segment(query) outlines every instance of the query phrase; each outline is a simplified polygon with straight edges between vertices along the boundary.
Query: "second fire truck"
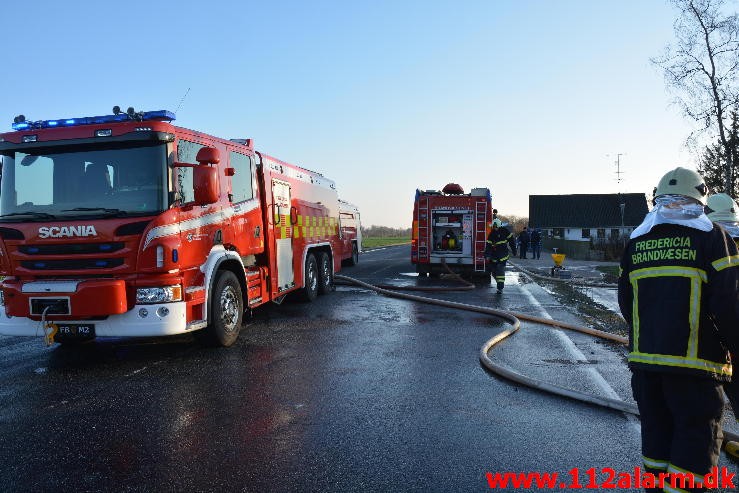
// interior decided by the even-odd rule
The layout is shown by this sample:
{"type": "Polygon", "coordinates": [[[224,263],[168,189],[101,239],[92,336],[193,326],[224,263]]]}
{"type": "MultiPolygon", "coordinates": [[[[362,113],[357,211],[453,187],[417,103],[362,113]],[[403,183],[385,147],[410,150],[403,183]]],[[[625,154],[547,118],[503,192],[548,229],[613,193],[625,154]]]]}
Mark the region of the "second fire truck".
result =
{"type": "Polygon", "coordinates": [[[411,254],[411,261],[416,267],[417,272],[422,275],[437,275],[446,271],[443,262],[452,270],[467,277],[486,275],[485,246],[492,222],[491,192],[486,188],[473,188],[467,195],[458,184],[450,183],[441,190],[416,190],[413,215],[411,254]]]}
{"type": "Polygon", "coordinates": [[[357,262],[358,242],[346,240],[340,226],[340,210],[335,183],[318,173],[292,165],[256,150],[251,139],[227,140],[172,125],[175,116],[168,111],[122,112],[117,106],[111,115],[30,122],[18,116],[11,132],[0,134],[1,183],[0,190],[0,272],[4,277],[1,288],[0,334],[20,336],[46,335],[48,341],[76,341],[102,336],[158,336],[195,332],[211,343],[228,346],[237,340],[244,311],[271,301],[278,303],[295,291],[308,301],[332,289],[333,277],[344,261],[357,262]]]}

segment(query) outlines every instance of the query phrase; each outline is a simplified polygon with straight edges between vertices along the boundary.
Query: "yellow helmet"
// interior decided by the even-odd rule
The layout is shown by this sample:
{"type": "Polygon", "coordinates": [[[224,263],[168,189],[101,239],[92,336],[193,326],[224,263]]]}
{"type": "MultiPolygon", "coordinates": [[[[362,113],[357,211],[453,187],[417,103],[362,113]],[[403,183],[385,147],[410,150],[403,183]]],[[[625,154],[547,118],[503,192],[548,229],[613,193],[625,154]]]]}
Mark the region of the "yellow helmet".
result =
{"type": "Polygon", "coordinates": [[[705,212],[710,220],[716,222],[716,221],[739,222],[739,207],[735,201],[727,194],[723,193],[720,193],[709,196],[705,208],[705,212]]]}
{"type": "Polygon", "coordinates": [[[708,193],[708,189],[702,176],[695,171],[679,167],[664,175],[659,182],[655,190],[655,197],[662,195],[680,195],[692,198],[705,205],[708,193]]]}

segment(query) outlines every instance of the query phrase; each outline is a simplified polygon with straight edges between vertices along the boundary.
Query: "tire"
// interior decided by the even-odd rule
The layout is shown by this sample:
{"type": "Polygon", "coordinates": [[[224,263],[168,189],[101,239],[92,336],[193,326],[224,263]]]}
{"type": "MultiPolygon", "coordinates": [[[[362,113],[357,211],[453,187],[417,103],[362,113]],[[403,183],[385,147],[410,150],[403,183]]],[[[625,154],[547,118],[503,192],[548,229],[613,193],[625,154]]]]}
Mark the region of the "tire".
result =
{"type": "Polygon", "coordinates": [[[358,264],[359,260],[358,246],[355,242],[352,247],[352,256],[350,260],[351,265],[353,266],[358,264]]]}
{"type": "Polygon", "coordinates": [[[354,266],[358,264],[359,259],[358,248],[356,243],[352,243],[352,253],[351,257],[344,260],[343,264],[347,266],[354,266]]]}
{"type": "Polygon", "coordinates": [[[305,301],[312,302],[318,295],[318,288],[319,284],[318,273],[318,265],[315,256],[311,253],[309,253],[306,258],[304,273],[304,286],[302,289],[302,297],[305,301]]]}
{"type": "Polygon", "coordinates": [[[318,270],[318,293],[322,295],[332,291],[334,283],[334,270],[330,255],[325,252],[319,253],[318,270]]]}
{"type": "Polygon", "coordinates": [[[233,345],[238,338],[243,320],[244,302],[240,284],[235,274],[229,271],[222,271],[217,277],[211,297],[209,312],[210,324],[204,330],[204,340],[211,345],[229,347],[233,345]]]}

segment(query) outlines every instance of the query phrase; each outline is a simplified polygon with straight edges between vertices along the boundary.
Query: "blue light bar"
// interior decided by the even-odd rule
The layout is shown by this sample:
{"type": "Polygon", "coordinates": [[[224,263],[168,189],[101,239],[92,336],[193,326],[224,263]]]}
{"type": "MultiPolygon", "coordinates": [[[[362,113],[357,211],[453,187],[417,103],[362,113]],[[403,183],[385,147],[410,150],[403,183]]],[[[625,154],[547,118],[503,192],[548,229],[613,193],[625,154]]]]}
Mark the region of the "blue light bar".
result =
{"type": "Polygon", "coordinates": [[[31,122],[31,121],[16,122],[12,124],[12,130],[19,131],[33,129],[37,129],[78,126],[84,125],[114,123],[118,122],[135,121],[174,121],[176,118],[174,113],[166,110],[158,110],[138,113],[130,116],[126,113],[120,113],[116,115],[109,115],[89,117],[48,120],[31,122]]]}

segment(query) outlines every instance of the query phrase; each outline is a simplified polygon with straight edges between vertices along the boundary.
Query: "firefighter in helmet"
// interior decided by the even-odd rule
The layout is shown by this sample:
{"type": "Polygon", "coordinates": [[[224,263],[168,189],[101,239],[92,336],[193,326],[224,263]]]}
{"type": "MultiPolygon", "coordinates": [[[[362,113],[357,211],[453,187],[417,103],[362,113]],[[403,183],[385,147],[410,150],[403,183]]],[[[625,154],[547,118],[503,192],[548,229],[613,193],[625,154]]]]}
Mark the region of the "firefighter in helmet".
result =
{"type": "Polygon", "coordinates": [[[487,240],[485,255],[489,263],[489,269],[492,273],[496,281],[498,293],[502,293],[504,287],[506,262],[509,257],[509,247],[514,256],[516,255],[516,246],[514,238],[507,228],[503,226],[500,219],[495,218],[492,223],[492,228],[487,240]]]}
{"type": "Polygon", "coordinates": [[[723,193],[719,193],[709,196],[705,208],[705,212],[710,220],[724,227],[737,244],[739,241],[739,207],[735,201],[727,194],[723,193]]]}
{"type": "MultiPolygon", "coordinates": [[[[704,210],[710,220],[724,228],[734,240],[735,243],[739,244],[739,208],[736,202],[727,194],[723,193],[720,193],[709,196],[704,210]]],[[[739,419],[739,375],[733,375],[731,383],[726,384],[724,388],[731,403],[735,418],[739,419]]],[[[732,363],[737,361],[738,354],[731,354],[732,363]]],[[[733,442],[735,445],[730,449],[735,450],[739,450],[739,444],[733,442]]],[[[727,446],[727,451],[731,448],[727,446]]]]}
{"type": "Polygon", "coordinates": [[[641,415],[643,462],[650,473],[692,473],[698,481],[717,464],[722,438],[721,422],[724,406],[723,384],[731,379],[732,368],[727,349],[735,353],[739,344],[737,284],[739,280],[739,259],[736,246],[724,229],[712,223],[703,210],[708,193],[703,178],[693,170],[676,168],[663,176],[655,190],[654,208],[632,233],[621,260],[618,298],[621,312],[630,326],[628,363],[632,372],[632,390],[641,415]]]}

